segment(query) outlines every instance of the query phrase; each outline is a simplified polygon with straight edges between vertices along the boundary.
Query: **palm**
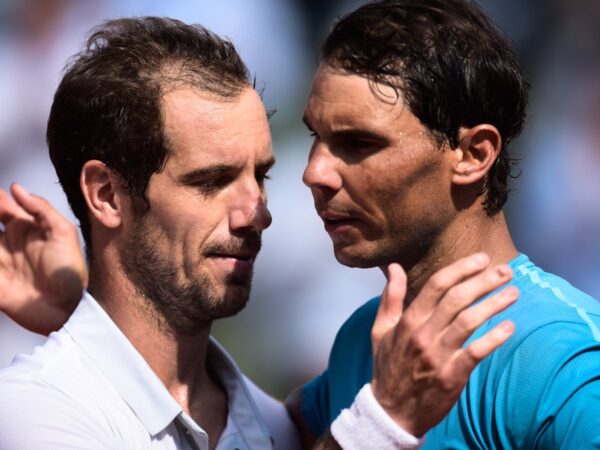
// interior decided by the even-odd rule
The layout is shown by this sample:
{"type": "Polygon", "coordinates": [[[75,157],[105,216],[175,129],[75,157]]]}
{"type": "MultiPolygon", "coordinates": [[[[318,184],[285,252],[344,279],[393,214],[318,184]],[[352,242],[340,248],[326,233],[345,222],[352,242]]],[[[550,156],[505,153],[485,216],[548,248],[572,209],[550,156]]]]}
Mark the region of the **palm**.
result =
{"type": "MultiPolygon", "coordinates": [[[[2,220],[6,226],[0,242],[0,308],[16,321],[32,331],[46,333],[60,327],[72,311],[81,295],[87,279],[87,273],[75,227],[52,209],[50,217],[39,213],[34,219],[13,203],[6,208],[6,197],[3,198],[5,208],[2,220]]],[[[51,208],[45,201],[43,205],[51,208]]]]}

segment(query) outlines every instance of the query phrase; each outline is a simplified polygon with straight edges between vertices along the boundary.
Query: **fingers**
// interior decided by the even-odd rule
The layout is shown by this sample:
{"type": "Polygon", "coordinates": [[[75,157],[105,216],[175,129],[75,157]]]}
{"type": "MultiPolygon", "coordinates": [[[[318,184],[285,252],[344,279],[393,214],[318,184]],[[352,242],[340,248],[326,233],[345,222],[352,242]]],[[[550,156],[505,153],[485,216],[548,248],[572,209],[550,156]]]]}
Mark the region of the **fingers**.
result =
{"type": "Polygon", "coordinates": [[[372,340],[374,348],[377,348],[382,338],[391,330],[396,326],[402,314],[403,307],[407,286],[407,278],[405,272],[399,264],[390,264],[388,267],[388,281],[382,295],[376,318],[372,330],[372,340]]]}
{"type": "Polygon", "coordinates": [[[27,214],[25,210],[18,205],[5,191],[0,189],[0,221],[5,225],[11,221],[17,219],[21,219],[32,220],[31,216],[27,214]]]}
{"type": "Polygon", "coordinates": [[[484,335],[474,341],[467,347],[458,353],[454,366],[455,376],[467,378],[478,363],[505,343],[513,334],[515,330],[514,324],[511,321],[507,320],[502,322],[484,335]]]}
{"type": "Polygon", "coordinates": [[[462,313],[474,302],[498,288],[512,279],[512,271],[508,265],[502,264],[487,269],[450,288],[442,298],[427,324],[433,330],[440,330],[454,321],[458,314],[462,313]]]}
{"type": "Polygon", "coordinates": [[[18,204],[24,211],[33,216],[37,224],[47,231],[51,231],[64,228],[69,223],[48,201],[41,197],[31,194],[16,182],[11,185],[11,192],[18,204]]]}
{"type": "Polygon", "coordinates": [[[518,298],[519,293],[517,287],[510,286],[493,295],[481,302],[462,311],[448,327],[445,334],[442,338],[442,345],[451,351],[462,346],[467,339],[472,335],[474,331],[494,316],[515,303],[518,298]]]}
{"type": "Polygon", "coordinates": [[[418,317],[427,317],[437,304],[441,300],[448,290],[462,281],[484,270],[489,265],[489,259],[487,255],[483,253],[477,253],[468,257],[460,259],[448,266],[438,271],[429,279],[411,305],[411,316],[418,317]]]}

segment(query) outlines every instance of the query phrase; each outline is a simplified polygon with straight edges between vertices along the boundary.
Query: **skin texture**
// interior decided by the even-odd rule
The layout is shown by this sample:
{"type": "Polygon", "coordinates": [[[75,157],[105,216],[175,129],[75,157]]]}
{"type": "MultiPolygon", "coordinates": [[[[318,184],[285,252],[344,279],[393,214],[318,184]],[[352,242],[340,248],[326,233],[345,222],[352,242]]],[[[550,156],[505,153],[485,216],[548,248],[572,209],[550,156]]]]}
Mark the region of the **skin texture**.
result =
{"type": "Polygon", "coordinates": [[[401,95],[388,86],[370,82],[367,78],[338,70],[323,63],[317,70],[303,119],[314,138],[303,180],[311,190],[316,208],[332,241],[335,256],[342,264],[359,267],[379,267],[385,272],[388,265],[397,261],[407,271],[409,281],[408,303],[414,298],[433,273],[459,258],[481,251],[493,256],[491,262],[506,262],[517,254],[509,235],[502,212],[490,218],[484,213],[480,191],[485,175],[497,157],[501,142],[498,130],[485,123],[468,129],[461,129],[459,148],[437,145],[427,130],[404,103],[401,95]]]}
{"type": "Polygon", "coordinates": [[[90,291],[145,359],[183,409],[209,434],[211,446],[215,445],[226,423],[227,399],[223,388],[213,380],[204,363],[212,319],[237,312],[247,302],[253,265],[262,232],[272,221],[266,206],[265,177],[274,161],[266,113],[256,92],[247,86],[235,99],[226,100],[210,96],[191,87],[181,86],[167,91],[163,96],[162,113],[170,153],[164,168],[151,176],[148,192],[149,209],[142,215],[123,187],[122,180],[99,161],[88,161],[81,172],[81,185],[90,213],[94,254],[90,270],[90,291]],[[153,258],[161,263],[160,267],[148,267],[148,261],[136,267],[134,257],[135,241],[153,253],[153,258]],[[174,282],[175,292],[186,294],[182,298],[171,298],[164,290],[168,282],[174,282]],[[143,284],[149,277],[158,277],[151,288],[143,284]],[[163,304],[166,300],[176,302],[167,307],[163,304]]]}
{"type": "Polygon", "coordinates": [[[148,195],[152,210],[138,219],[133,217],[135,224],[128,233],[120,254],[120,260],[130,278],[152,304],[157,315],[164,318],[174,333],[191,334],[214,319],[234,315],[246,304],[251,286],[253,262],[261,247],[261,231],[271,223],[271,216],[266,207],[265,176],[274,161],[270,144],[269,132],[260,113],[262,108],[251,91],[246,91],[240,101],[245,104],[232,114],[230,104],[205,100],[204,96],[186,88],[168,92],[163,101],[165,130],[172,152],[163,171],[152,175],[148,195]],[[228,127],[227,137],[219,131],[228,127]],[[250,145],[249,152],[241,151],[250,145]]]}
{"type": "Polygon", "coordinates": [[[344,265],[363,267],[383,266],[395,261],[401,254],[403,266],[413,264],[430,250],[431,237],[439,233],[452,206],[449,194],[451,185],[450,174],[444,170],[443,160],[452,156],[449,151],[438,150],[426,130],[390,87],[370,84],[366,78],[343,73],[323,65],[317,71],[304,116],[305,123],[315,136],[303,178],[312,191],[316,210],[323,220],[332,242],[336,258],[344,265]],[[436,202],[423,202],[427,198],[436,198],[436,202]]]}

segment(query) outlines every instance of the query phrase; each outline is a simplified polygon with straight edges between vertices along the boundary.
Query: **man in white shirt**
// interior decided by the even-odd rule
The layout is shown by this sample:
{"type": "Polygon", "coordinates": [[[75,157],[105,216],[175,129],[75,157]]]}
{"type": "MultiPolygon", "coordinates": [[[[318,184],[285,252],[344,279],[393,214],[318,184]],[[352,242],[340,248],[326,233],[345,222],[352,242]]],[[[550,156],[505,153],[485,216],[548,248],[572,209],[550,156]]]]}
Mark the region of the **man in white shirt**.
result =
{"type": "Polygon", "coordinates": [[[57,90],[50,115],[47,136],[51,158],[70,203],[81,224],[90,266],[89,290],[66,325],[30,357],[21,357],[0,376],[0,448],[31,449],[72,448],[171,448],[230,449],[295,448],[295,430],[283,407],[247,383],[227,354],[209,337],[212,320],[237,313],[247,303],[254,260],[260,248],[261,233],[271,222],[263,183],[274,160],[267,116],[256,91],[250,85],[247,69],[231,44],[199,26],[190,26],[171,19],[143,18],[110,21],[94,31],[84,51],[71,62],[57,90]]]}

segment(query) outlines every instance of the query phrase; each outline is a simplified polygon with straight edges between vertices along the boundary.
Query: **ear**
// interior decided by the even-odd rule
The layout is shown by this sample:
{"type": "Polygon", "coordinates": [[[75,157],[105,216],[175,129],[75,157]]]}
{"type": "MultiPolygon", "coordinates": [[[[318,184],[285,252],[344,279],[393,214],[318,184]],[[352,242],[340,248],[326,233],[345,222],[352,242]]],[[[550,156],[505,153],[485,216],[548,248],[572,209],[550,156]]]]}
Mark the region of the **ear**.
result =
{"type": "Polygon", "coordinates": [[[459,185],[468,185],[483,180],[498,157],[502,144],[501,137],[496,127],[488,124],[481,124],[471,128],[462,128],[459,133],[459,145],[454,151],[456,160],[452,170],[452,183],[459,185]]]}
{"type": "Polygon", "coordinates": [[[88,160],[83,167],[80,176],[80,186],[91,215],[106,227],[111,228],[117,228],[122,224],[123,216],[121,193],[119,187],[117,175],[106,166],[103,162],[96,160],[88,160]]]}

